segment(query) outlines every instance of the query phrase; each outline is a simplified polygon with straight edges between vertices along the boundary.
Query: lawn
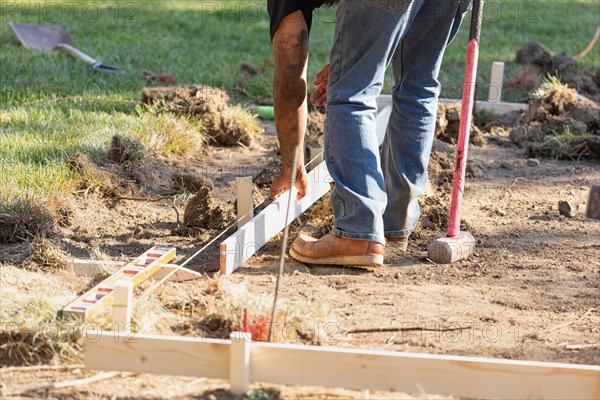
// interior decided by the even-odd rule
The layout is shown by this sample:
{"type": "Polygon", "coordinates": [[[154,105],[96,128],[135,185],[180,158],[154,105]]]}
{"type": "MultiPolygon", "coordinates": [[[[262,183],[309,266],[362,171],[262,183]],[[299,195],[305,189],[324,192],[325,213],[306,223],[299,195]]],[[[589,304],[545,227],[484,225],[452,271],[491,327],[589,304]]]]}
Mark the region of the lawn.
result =
{"type": "MultiPolygon", "coordinates": [[[[69,154],[80,151],[93,155],[101,152],[114,134],[148,136],[157,130],[168,131],[170,126],[138,106],[141,90],[147,83],[139,78],[143,70],[159,73],[164,71],[174,74],[181,84],[201,83],[221,87],[229,92],[234,102],[249,103],[255,98],[270,95],[271,71],[268,67],[271,55],[266,2],[209,1],[135,1],[91,2],[56,1],[51,3],[33,2],[3,2],[1,6],[0,44],[1,86],[0,129],[0,206],[11,208],[16,197],[27,195],[45,201],[73,190],[77,177],[67,167],[65,161],[69,154]],[[129,71],[125,76],[103,75],[59,52],[43,52],[22,48],[7,22],[66,24],[78,48],[107,63],[129,71]],[[267,67],[263,73],[237,88],[236,83],[240,62],[267,67]]],[[[538,40],[554,53],[564,51],[575,55],[586,46],[595,32],[600,12],[597,1],[512,1],[487,2],[482,36],[480,81],[487,82],[491,61],[512,59],[516,49],[528,40],[538,40]]],[[[327,61],[332,38],[334,10],[326,9],[317,12],[311,36],[309,76],[313,76],[327,61]]],[[[440,78],[445,87],[444,95],[458,97],[456,90],[462,79],[468,28],[466,22],[448,50],[440,78]]],[[[597,48],[582,61],[588,64],[600,65],[600,53],[597,48]]],[[[512,73],[518,67],[508,64],[506,74],[512,73]]],[[[517,95],[508,91],[504,97],[508,100],[517,95]]],[[[485,96],[485,86],[479,92],[485,96]]]]}

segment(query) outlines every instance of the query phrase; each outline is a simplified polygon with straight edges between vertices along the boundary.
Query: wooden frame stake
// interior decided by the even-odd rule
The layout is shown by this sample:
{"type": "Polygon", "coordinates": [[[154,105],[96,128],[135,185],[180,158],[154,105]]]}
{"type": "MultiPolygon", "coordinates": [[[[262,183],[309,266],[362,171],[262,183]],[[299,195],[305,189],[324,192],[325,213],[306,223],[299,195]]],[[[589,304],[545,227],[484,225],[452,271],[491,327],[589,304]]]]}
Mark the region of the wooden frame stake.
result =
{"type": "Polygon", "coordinates": [[[253,193],[253,186],[252,177],[243,177],[237,179],[236,183],[237,199],[237,209],[238,229],[241,229],[246,223],[252,219],[254,210],[253,193]]]}
{"type": "Polygon", "coordinates": [[[230,353],[229,374],[229,378],[232,392],[237,395],[241,395],[246,394],[249,389],[250,375],[250,367],[251,333],[247,332],[232,332],[230,335],[231,342],[230,353]]]}
{"type": "Polygon", "coordinates": [[[493,103],[500,103],[502,98],[502,94],[504,74],[504,70],[505,64],[503,62],[496,61],[492,63],[488,96],[488,102],[493,103]]]}
{"type": "Polygon", "coordinates": [[[129,280],[121,280],[115,284],[113,305],[112,306],[112,321],[115,330],[126,333],[130,333],[131,329],[132,308],[133,302],[133,283],[129,280]]]}

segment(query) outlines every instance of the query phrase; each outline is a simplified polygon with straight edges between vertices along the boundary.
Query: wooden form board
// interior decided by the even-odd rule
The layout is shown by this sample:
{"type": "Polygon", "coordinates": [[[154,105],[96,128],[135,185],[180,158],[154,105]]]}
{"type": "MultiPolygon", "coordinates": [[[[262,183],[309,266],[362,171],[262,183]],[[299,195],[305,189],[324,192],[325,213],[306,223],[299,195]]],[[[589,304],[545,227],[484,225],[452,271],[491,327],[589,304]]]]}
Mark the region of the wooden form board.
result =
{"type": "Polygon", "coordinates": [[[212,339],[180,337],[130,333],[126,334],[116,331],[87,331],[84,340],[85,346],[84,357],[86,368],[107,371],[111,370],[120,371],[202,377],[222,379],[227,379],[229,374],[230,341],[212,339]]]}
{"type": "Polygon", "coordinates": [[[292,191],[293,200],[291,212],[287,223],[285,218],[290,190],[284,193],[236,232],[220,244],[220,270],[222,275],[229,275],[254,254],[270,239],[285,228],[285,226],[306,210],[329,191],[331,179],[324,161],[308,173],[308,189],[304,198],[300,201],[295,201],[297,190],[292,191]]]}
{"type": "Polygon", "coordinates": [[[160,246],[155,246],[140,256],[125,265],[91,289],[79,297],[63,308],[62,313],[64,318],[78,319],[89,321],[96,315],[103,310],[105,310],[112,305],[115,284],[120,281],[129,280],[135,286],[144,280],[148,278],[162,267],[162,264],[166,264],[174,258],[176,254],[176,248],[160,246]]]}
{"type": "MultiPolygon", "coordinates": [[[[479,110],[484,110],[496,114],[503,114],[512,111],[523,111],[528,109],[528,103],[523,103],[497,102],[483,101],[476,101],[476,108],[479,110]]],[[[380,95],[377,99],[377,103],[378,111],[384,110],[387,107],[392,105],[392,95],[380,95]]],[[[438,101],[442,103],[461,103],[462,99],[452,99],[440,98],[438,101]]]]}
{"type": "Polygon", "coordinates": [[[249,382],[259,382],[358,389],[389,390],[412,393],[423,393],[463,397],[517,399],[598,399],[600,395],[600,366],[596,366],[423,354],[253,342],[248,341],[240,350],[232,354],[232,341],[200,338],[189,338],[142,334],[125,334],[105,332],[88,332],[85,341],[84,361],[87,368],[94,369],[229,379],[235,374],[234,381],[240,383],[247,372],[249,382]],[[245,365],[250,371],[242,371],[245,365]],[[240,363],[232,367],[230,363],[240,363]]]}
{"type": "MultiPolygon", "coordinates": [[[[78,276],[94,276],[102,272],[114,273],[126,263],[124,262],[91,260],[79,259],[75,259],[68,262],[67,265],[71,272],[78,276]]],[[[160,264],[160,269],[153,273],[150,278],[155,280],[164,278],[168,274],[170,274],[169,281],[185,281],[203,278],[202,274],[191,269],[174,264],[160,264]],[[177,269],[177,271],[171,275],[172,269],[177,269]]]]}

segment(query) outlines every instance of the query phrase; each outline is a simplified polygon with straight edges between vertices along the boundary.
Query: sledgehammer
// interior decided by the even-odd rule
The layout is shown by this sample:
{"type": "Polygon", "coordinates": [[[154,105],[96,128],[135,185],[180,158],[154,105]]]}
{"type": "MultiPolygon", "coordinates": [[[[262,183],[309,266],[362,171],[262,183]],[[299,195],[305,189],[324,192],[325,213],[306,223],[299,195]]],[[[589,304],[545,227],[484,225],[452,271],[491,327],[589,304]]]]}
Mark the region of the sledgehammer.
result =
{"type": "Polygon", "coordinates": [[[469,232],[460,232],[460,220],[462,199],[463,195],[468,148],[474,103],[481,28],[483,9],[483,0],[474,0],[473,5],[470,32],[470,37],[466,60],[466,64],[458,140],[457,146],[455,167],[452,185],[452,194],[447,235],[430,243],[428,247],[428,258],[437,263],[449,263],[466,258],[474,254],[476,241],[469,232]]]}

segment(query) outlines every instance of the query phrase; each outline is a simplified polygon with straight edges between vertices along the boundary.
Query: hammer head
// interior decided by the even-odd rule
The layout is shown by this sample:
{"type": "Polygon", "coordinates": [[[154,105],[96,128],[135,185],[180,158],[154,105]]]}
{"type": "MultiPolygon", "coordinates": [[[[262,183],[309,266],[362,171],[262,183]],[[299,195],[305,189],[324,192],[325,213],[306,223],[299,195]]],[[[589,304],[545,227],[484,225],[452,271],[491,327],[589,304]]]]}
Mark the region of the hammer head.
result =
{"type": "Polygon", "coordinates": [[[455,262],[455,261],[466,258],[474,254],[476,242],[475,238],[468,232],[461,231],[456,237],[442,237],[432,242],[428,247],[428,258],[434,262],[442,264],[455,262]]]}

